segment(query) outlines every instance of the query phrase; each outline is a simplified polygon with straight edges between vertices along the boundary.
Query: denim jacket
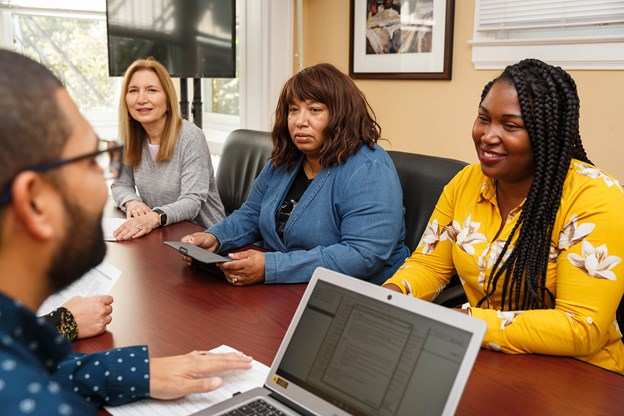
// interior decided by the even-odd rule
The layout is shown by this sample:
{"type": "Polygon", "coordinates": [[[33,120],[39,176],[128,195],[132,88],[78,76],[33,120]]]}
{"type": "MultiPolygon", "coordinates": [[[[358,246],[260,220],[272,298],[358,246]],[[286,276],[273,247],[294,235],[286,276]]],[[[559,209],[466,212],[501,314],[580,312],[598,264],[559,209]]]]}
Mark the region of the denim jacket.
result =
{"type": "Polygon", "coordinates": [[[375,283],[380,284],[393,274],[409,255],[409,250],[404,244],[405,230],[402,199],[402,189],[393,162],[382,148],[375,144],[375,150],[364,145],[344,163],[322,169],[313,180],[294,209],[285,227],[283,241],[276,232],[276,214],[301,167],[303,156],[290,172],[284,167],[273,168],[272,160],[267,164],[256,180],[245,203],[229,217],[206,230],[219,238],[221,253],[262,240],[269,252],[265,253],[265,284],[308,282],[314,270],[320,266],[375,283]]]}

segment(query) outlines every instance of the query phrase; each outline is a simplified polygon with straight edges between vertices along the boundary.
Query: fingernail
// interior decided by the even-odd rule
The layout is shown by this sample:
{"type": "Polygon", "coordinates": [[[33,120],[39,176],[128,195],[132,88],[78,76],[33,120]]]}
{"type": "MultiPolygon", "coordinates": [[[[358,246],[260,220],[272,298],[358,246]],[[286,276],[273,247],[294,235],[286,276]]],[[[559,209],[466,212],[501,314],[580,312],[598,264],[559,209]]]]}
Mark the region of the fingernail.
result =
{"type": "Polygon", "coordinates": [[[214,377],[211,381],[211,386],[214,390],[215,389],[221,386],[223,382],[221,378],[219,377],[214,377]]]}

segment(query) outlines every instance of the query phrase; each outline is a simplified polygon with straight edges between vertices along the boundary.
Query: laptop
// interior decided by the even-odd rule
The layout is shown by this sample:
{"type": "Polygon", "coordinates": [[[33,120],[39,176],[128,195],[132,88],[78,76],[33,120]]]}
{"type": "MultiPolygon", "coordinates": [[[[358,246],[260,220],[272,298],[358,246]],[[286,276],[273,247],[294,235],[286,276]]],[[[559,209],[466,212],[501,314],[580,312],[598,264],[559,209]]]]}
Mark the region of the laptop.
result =
{"type": "Polygon", "coordinates": [[[370,283],[322,268],[317,268],[305,292],[272,365],[264,386],[234,396],[200,412],[195,415],[254,415],[264,407],[274,412],[269,414],[304,415],[450,415],[455,411],[479,350],[486,328],[485,322],[453,310],[392,291],[370,283]]]}

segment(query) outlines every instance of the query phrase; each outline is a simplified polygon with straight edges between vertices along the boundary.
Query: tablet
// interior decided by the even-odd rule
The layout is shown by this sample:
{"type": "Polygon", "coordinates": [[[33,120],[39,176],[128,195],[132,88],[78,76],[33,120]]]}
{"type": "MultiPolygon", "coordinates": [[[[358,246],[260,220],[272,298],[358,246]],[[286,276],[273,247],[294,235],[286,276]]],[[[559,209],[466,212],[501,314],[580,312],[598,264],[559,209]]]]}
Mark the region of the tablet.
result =
{"type": "Polygon", "coordinates": [[[208,264],[228,262],[233,260],[232,258],[220,255],[185,242],[173,241],[165,241],[164,244],[174,249],[184,255],[188,256],[201,263],[208,264]]]}

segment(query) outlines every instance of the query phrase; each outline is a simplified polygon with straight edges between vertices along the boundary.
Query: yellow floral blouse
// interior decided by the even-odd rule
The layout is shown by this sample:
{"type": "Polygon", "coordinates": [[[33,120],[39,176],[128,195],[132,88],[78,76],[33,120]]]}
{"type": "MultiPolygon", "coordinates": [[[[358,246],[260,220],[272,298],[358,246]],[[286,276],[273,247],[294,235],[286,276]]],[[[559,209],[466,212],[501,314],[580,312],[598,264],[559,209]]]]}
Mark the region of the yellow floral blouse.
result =
{"type": "Polygon", "coordinates": [[[496,236],[502,221],[497,204],[494,181],[484,176],[479,165],[472,165],[465,168],[445,187],[416,250],[392,278],[386,281],[419,298],[431,300],[444,288],[453,274],[457,273],[460,277],[474,316],[487,321],[488,328],[482,346],[507,353],[534,353],[571,356],[624,375],[624,344],[614,315],[624,290],[624,193],[617,180],[593,166],[573,159],[564,184],[560,207],[557,214],[551,241],[551,253],[547,276],[547,286],[556,298],[556,308],[524,311],[500,311],[501,281],[494,296],[490,297],[489,309],[474,307],[485,295],[484,287],[493,265],[518,218],[523,204],[511,211],[498,237],[496,236]]]}

